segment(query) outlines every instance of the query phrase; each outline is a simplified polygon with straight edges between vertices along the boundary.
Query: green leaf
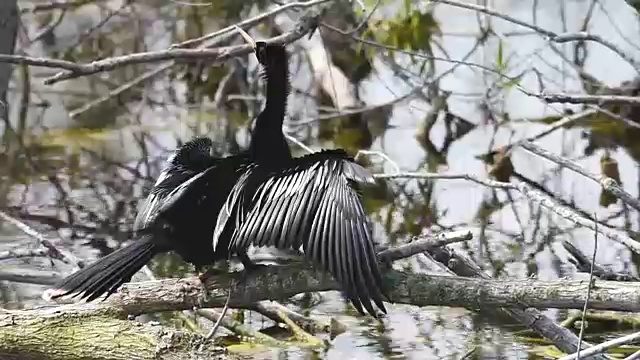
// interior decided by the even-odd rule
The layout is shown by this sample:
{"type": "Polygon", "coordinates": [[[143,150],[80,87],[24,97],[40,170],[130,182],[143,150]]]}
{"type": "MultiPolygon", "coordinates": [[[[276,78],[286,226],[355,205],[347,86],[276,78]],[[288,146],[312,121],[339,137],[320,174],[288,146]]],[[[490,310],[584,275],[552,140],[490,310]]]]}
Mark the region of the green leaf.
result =
{"type": "Polygon", "coordinates": [[[523,75],[521,75],[523,74],[519,75],[510,79],[502,84],[502,88],[505,90],[510,90],[511,88],[515,86],[519,86],[520,84],[521,79],[523,75]]]}
{"type": "Polygon", "coordinates": [[[500,38],[498,46],[498,50],[496,62],[497,70],[501,75],[506,68],[506,64],[504,63],[503,52],[503,42],[500,38]]]}

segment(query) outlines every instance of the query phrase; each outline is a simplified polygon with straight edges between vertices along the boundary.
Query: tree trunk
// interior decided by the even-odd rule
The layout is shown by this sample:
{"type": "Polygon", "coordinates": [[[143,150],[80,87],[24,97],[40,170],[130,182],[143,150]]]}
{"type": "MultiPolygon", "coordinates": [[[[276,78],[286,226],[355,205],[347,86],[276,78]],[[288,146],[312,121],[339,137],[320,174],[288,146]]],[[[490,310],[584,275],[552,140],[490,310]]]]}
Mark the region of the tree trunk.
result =
{"type": "MultiPolygon", "coordinates": [[[[2,0],[0,3],[0,54],[12,55],[14,52],[19,21],[18,14],[17,0],[2,0]]],[[[7,92],[13,69],[13,65],[6,63],[0,63],[0,119],[4,121],[8,120],[8,115],[7,92]]]]}

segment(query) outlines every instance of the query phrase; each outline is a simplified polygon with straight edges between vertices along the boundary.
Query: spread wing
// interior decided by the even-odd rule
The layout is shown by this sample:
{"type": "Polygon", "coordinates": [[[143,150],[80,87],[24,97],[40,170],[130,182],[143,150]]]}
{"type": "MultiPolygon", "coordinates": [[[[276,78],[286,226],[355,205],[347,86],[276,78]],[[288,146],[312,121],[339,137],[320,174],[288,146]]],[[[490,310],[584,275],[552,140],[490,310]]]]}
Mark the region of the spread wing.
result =
{"type": "MultiPolygon", "coordinates": [[[[342,286],[344,292],[361,314],[363,305],[370,314],[376,315],[370,301],[386,312],[382,302],[381,279],[373,243],[360,197],[353,184],[354,181],[374,181],[370,173],[359,165],[351,161],[343,152],[325,151],[292,160],[291,166],[276,172],[268,172],[258,166],[253,167],[240,178],[230,195],[218,218],[215,236],[220,236],[223,227],[235,226],[229,246],[230,250],[246,249],[251,245],[299,249],[310,259],[332,274],[342,286]]],[[[218,240],[214,237],[214,247],[218,245],[218,240]]]]}

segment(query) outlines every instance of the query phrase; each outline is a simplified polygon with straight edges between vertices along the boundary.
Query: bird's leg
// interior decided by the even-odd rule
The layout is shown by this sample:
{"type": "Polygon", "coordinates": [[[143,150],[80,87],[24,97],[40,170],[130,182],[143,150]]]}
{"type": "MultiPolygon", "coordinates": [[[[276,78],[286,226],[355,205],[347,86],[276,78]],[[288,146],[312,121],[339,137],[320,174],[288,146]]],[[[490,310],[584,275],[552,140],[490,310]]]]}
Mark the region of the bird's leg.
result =
{"type": "Polygon", "coordinates": [[[199,280],[204,284],[208,278],[214,275],[218,274],[222,274],[223,272],[213,267],[205,266],[197,266],[196,268],[198,275],[199,280]]]}
{"type": "MultiPolygon", "coordinates": [[[[206,280],[210,277],[221,271],[212,267],[205,266],[201,265],[196,265],[196,270],[198,275],[198,279],[199,279],[205,291],[203,299],[205,303],[209,301],[208,292],[206,286],[206,280]]],[[[196,310],[196,306],[194,306],[194,311],[196,310]]],[[[199,304],[197,305],[203,305],[199,304]]],[[[198,307],[204,307],[200,306],[198,307]]]]}
{"type": "Polygon", "coordinates": [[[260,268],[266,267],[266,265],[256,264],[252,262],[248,255],[245,251],[241,251],[243,252],[238,252],[238,256],[240,259],[245,271],[254,271],[259,269],[260,268]]]}

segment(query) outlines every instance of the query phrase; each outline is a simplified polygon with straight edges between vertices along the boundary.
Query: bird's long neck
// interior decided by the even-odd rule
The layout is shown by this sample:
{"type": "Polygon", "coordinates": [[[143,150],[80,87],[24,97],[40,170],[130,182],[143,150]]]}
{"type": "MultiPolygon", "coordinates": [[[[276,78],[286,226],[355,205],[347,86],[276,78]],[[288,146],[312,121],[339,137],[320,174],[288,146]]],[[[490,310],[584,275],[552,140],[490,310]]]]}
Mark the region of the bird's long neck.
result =
{"type": "Polygon", "coordinates": [[[283,122],[287,107],[287,100],[290,89],[290,84],[288,68],[288,61],[286,52],[282,48],[282,52],[275,61],[271,61],[264,69],[263,75],[266,81],[266,102],[265,107],[256,120],[255,126],[252,135],[250,147],[250,151],[254,161],[265,163],[271,163],[290,159],[291,155],[289,147],[282,131],[283,122]]]}

